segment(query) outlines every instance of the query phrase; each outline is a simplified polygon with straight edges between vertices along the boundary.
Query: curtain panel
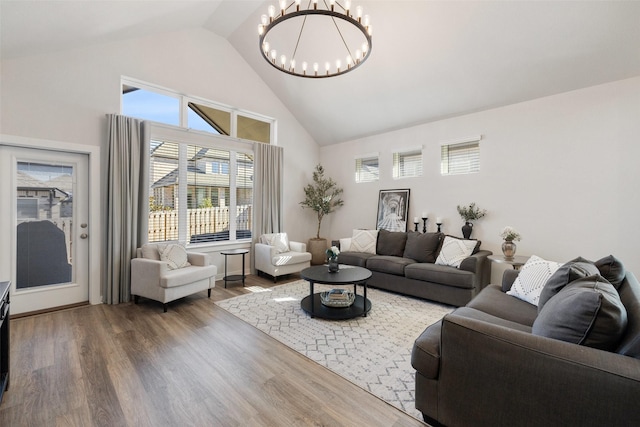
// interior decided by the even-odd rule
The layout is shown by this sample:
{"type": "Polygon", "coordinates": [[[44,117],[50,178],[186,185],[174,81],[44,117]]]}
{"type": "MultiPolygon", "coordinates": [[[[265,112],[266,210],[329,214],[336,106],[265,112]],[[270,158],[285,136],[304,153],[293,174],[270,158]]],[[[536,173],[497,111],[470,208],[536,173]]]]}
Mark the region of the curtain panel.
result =
{"type": "MultiPolygon", "coordinates": [[[[254,188],[252,240],[254,244],[259,241],[261,235],[267,233],[276,233],[282,231],[282,221],[283,199],[282,201],[284,155],[282,147],[261,143],[254,143],[254,188]]],[[[252,252],[251,260],[251,273],[256,275],[254,257],[252,252]]]]}
{"type": "Polygon", "coordinates": [[[115,304],[130,301],[130,260],[135,257],[136,249],[146,242],[147,223],[146,206],[148,202],[148,188],[146,180],[149,161],[149,143],[142,120],[109,113],[107,117],[107,138],[108,150],[106,170],[107,175],[106,186],[107,201],[105,206],[106,214],[105,262],[103,286],[104,303],[115,304]]]}

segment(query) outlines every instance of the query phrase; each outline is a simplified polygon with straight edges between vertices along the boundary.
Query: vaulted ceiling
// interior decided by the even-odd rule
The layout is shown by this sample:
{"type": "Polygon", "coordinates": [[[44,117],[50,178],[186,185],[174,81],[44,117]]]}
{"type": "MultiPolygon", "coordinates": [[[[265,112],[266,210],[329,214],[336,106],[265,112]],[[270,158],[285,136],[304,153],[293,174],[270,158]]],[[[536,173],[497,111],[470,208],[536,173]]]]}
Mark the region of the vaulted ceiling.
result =
{"type": "Polygon", "coordinates": [[[454,1],[352,0],[354,5],[361,4],[372,19],[374,30],[371,57],[361,68],[342,76],[325,79],[303,79],[281,73],[266,63],[258,51],[257,24],[269,5],[277,2],[245,0],[174,1],[14,1],[0,0],[0,60],[81,47],[187,28],[203,28],[227,39],[289,109],[320,145],[328,145],[404,127],[483,110],[640,75],[640,1],[454,1]]]}

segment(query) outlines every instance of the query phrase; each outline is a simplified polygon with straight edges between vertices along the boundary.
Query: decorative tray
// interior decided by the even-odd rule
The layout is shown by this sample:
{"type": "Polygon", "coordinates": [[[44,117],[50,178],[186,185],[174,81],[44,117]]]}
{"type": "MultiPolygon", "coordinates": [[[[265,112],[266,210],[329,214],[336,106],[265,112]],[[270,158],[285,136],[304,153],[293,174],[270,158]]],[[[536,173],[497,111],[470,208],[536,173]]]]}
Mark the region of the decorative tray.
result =
{"type": "Polygon", "coordinates": [[[322,292],[320,294],[322,304],[329,307],[340,308],[349,307],[354,303],[355,299],[355,294],[344,289],[331,289],[333,290],[322,292]]]}

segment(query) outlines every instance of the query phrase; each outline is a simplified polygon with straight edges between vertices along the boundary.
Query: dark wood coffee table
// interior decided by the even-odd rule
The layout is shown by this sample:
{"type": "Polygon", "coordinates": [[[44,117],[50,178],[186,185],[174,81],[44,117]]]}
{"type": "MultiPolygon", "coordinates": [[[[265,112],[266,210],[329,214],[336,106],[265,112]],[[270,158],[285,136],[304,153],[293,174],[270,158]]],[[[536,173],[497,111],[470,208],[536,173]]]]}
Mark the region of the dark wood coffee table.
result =
{"type": "Polygon", "coordinates": [[[367,280],[371,277],[372,273],[368,269],[360,267],[341,265],[339,272],[330,273],[326,265],[308,267],[300,272],[301,277],[309,282],[310,286],[310,295],[302,299],[301,304],[302,309],[313,317],[317,317],[337,320],[354,318],[360,316],[366,316],[371,309],[371,303],[367,298],[367,280]],[[333,307],[325,306],[321,301],[320,293],[314,294],[314,284],[318,284],[339,285],[348,285],[353,284],[354,288],[355,301],[350,307],[333,307]],[[357,295],[357,285],[363,285],[364,290],[362,295],[357,295]]]}

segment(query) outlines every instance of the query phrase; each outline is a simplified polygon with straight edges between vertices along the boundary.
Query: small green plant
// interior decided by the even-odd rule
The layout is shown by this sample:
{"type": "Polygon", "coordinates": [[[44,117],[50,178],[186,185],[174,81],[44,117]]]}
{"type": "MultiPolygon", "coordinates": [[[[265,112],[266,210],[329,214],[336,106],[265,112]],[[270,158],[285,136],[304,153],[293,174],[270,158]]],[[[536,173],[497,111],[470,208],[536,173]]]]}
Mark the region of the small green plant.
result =
{"type": "Polygon", "coordinates": [[[478,220],[486,215],[486,210],[482,210],[478,208],[474,201],[467,206],[462,206],[458,205],[457,210],[461,217],[463,219],[467,222],[474,220],[478,220]]]}
{"type": "Polygon", "coordinates": [[[510,226],[506,226],[499,235],[507,242],[515,241],[519,241],[521,240],[521,236],[519,232],[517,230],[510,226]]]}
{"type": "Polygon", "coordinates": [[[324,216],[335,211],[336,208],[341,206],[345,203],[339,196],[343,193],[343,189],[338,187],[336,182],[331,178],[324,177],[324,168],[318,163],[313,173],[313,184],[309,184],[304,188],[305,198],[300,204],[303,208],[311,208],[317,215],[318,223],[316,239],[320,239],[320,229],[322,220],[324,216]]]}
{"type": "Polygon", "coordinates": [[[201,209],[214,207],[210,198],[204,198],[200,203],[198,207],[201,209]]]}

